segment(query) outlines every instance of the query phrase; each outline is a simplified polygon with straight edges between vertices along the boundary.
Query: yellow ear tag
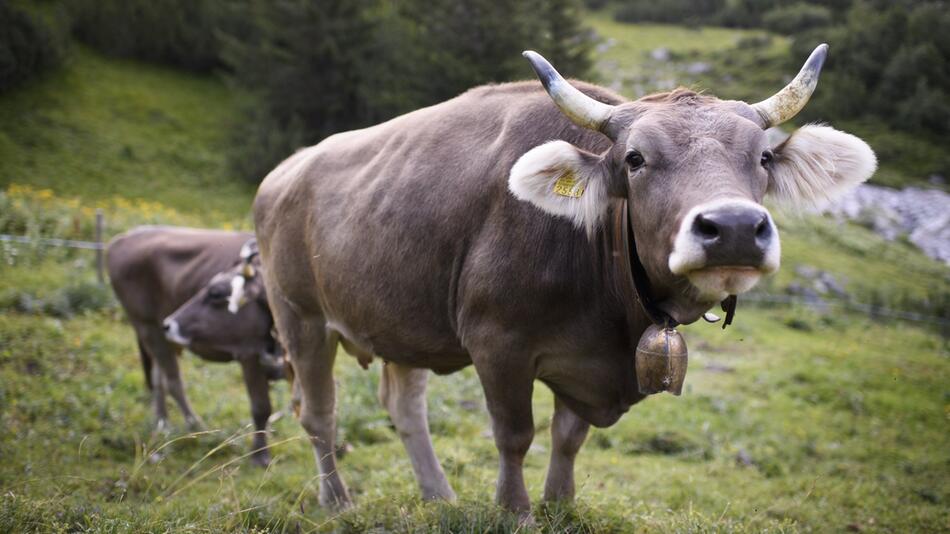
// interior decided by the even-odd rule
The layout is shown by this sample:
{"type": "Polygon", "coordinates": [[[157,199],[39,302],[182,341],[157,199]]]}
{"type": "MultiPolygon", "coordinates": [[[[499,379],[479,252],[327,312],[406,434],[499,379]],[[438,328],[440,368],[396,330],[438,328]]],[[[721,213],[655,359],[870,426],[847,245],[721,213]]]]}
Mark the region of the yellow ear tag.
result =
{"type": "Polygon", "coordinates": [[[567,171],[558,178],[554,186],[554,192],[561,196],[572,198],[579,198],[583,195],[585,188],[584,184],[578,181],[574,173],[570,171],[567,171]]]}

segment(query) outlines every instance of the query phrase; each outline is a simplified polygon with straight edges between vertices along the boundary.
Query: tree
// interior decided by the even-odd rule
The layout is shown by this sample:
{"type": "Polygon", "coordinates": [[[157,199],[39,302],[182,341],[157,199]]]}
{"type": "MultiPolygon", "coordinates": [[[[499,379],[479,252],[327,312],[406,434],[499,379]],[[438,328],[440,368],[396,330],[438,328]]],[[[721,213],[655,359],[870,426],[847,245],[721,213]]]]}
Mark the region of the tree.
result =
{"type": "Polygon", "coordinates": [[[229,18],[243,17],[246,23],[233,25],[230,33],[221,32],[222,58],[232,72],[231,79],[234,85],[251,97],[244,115],[234,128],[235,150],[231,159],[236,171],[253,181],[257,181],[280,160],[303,144],[312,144],[332,133],[367,125],[374,117],[372,101],[365,88],[362,74],[373,50],[375,24],[371,16],[372,0],[286,0],[279,2],[260,0],[242,0],[231,3],[233,11],[229,18]]]}

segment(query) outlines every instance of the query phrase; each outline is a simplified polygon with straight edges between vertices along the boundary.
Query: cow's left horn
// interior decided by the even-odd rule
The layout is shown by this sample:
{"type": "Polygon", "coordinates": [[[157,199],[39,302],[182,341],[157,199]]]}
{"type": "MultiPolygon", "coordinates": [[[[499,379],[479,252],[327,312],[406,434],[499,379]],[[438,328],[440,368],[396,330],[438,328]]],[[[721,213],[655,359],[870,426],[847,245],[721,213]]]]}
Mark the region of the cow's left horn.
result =
{"type": "Polygon", "coordinates": [[[602,131],[613,110],[613,106],[598,101],[586,95],[567,82],[551,65],[546,59],[536,52],[528,50],[523,52],[523,56],[528,59],[547,92],[558,107],[571,121],[580,126],[597,131],[602,131]]]}
{"type": "Polygon", "coordinates": [[[795,78],[784,88],[766,100],[753,104],[752,108],[756,110],[762,119],[765,128],[769,128],[789,120],[799,113],[808,102],[817,85],[821,69],[826,58],[828,48],[828,44],[820,44],[811,54],[795,78]]]}

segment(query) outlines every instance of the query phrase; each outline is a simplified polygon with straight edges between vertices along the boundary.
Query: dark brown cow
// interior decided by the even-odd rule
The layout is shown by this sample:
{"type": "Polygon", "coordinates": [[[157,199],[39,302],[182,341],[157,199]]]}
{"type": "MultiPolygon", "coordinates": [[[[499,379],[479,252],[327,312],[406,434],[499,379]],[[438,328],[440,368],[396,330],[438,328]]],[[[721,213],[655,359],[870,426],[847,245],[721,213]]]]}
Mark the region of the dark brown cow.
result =
{"type": "Polygon", "coordinates": [[[272,334],[273,322],[266,298],[261,274],[262,270],[255,240],[251,239],[242,247],[239,260],[230,268],[217,274],[189,300],[165,319],[163,324],[167,339],[177,344],[188,347],[213,347],[217,350],[231,354],[242,366],[243,376],[250,400],[251,412],[255,430],[252,447],[256,451],[252,457],[256,463],[267,465],[271,459],[267,450],[266,429],[272,410],[269,393],[269,381],[284,378],[284,364],[279,345],[272,334]]]}
{"type": "Polygon", "coordinates": [[[407,449],[425,498],[455,497],[429,442],[424,393],[427,369],[446,374],[473,364],[482,383],[500,457],[496,501],[523,514],[530,508],[521,466],[534,434],[531,400],[534,380],[544,382],[555,394],[551,458],[543,498],[570,499],[574,495],[573,462],[591,424],[608,427],[644,396],[638,391],[633,349],[650,322],[690,323],[728,295],[744,292],[779,266],[779,234],[762,202],[767,193],[794,205],[829,196],[868,178],[877,164],[873,152],[862,140],[825,126],[803,126],[779,146],[769,146],[764,129],[789,119],[802,108],[813,90],[827,47],[819,47],[793,82],[770,99],[753,105],[679,90],[630,102],[598,86],[564,80],[539,54],[525,53],[544,84],[526,82],[479,87],[444,103],[416,111],[371,128],[336,135],[287,159],[260,185],[254,211],[271,309],[302,388],[301,424],[311,436],[321,474],[320,502],[344,506],[351,500],[334,462],[335,403],[332,370],[338,339],[363,357],[374,354],[387,362],[380,392],[407,449]],[[629,205],[636,278],[644,308],[619,291],[612,224],[623,201],[629,205]]]}
{"type": "MultiPolygon", "coordinates": [[[[252,399],[260,397],[261,381],[266,398],[266,377],[280,374],[278,365],[269,365],[261,360],[261,347],[221,342],[215,339],[184,339],[179,335],[176,344],[168,340],[164,320],[203,288],[216,275],[243,263],[240,259],[240,251],[254,236],[249,233],[169,227],[140,227],[115,237],[108,245],[107,265],[112,286],[135,331],[146,381],[152,392],[152,401],[157,427],[161,429],[167,427],[168,416],[165,401],[166,393],[170,393],[178,404],[189,427],[201,428],[204,424],[190,406],[180,374],[177,358],[183,345],[204,359],[217,362],[240,361],[252,399]]],[[[232,331],[249,331],[248,326],[261,325],[256,307],[247,306],[238,314],[230,314],[232,331]]],[[[268,457],[266,450],[254,456],[255,463],[267,463],[268,457]]],[[[265,331],[270,332],[271,320],[267,314],[265,331]]]]}

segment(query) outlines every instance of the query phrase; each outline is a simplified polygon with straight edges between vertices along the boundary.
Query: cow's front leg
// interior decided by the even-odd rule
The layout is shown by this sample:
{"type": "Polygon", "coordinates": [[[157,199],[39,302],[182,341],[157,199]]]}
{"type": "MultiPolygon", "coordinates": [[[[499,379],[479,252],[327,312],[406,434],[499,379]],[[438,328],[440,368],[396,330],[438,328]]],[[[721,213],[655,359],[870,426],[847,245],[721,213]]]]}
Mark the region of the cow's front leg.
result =
{"type": "Polygon", "coordinates": [[[267,448],[267,424],[272,411],[269,393],[267,370],[260,362],[258,355],[254,354],[249,354],[238,357],[242,367],[243,376],[249,399],[255,433],[252,439],[252,454],[251,459],[254,464],[265,467],[270,463],[271,456],[267,448]]]}
{"type": "Polygon", "coordinates": [[[159,432],[166,432],[170,429],[168,418],[164,372],[159,366],[156,360],[153,359],[151,363],[152,369],[150,375],[151,380],[152,406],[153,412],[155,419],[155,429],[159,432]]]}
{"type": "Polygon", "coordinates": [[[555,409],[551,425],[552,443],[551,458],[545,483],[544,500],[548,501],[563,500],[573,500],[575,491],[574,476],[574,464],[575,458],[587,435],[590,425],[569,409],[559,397],[555,394],[555,409]]]}
{"type": "MultiPolygon", "coordinates": [[[[337,338],[326,329],[325,321],[321,316],[300,314],[275,290],[269,293],[271,309],[291,361],[295,383],[295,397],[299,387],[300,399],[300,422],[310,439],[320,474],[320,503],[326,507],[341,508],[348,507],[351,503],[347,488],[337,468],[335,453],[336,424],[335,411],[335,384],[333,378],[333,368],[336,354],[337,338]]],[[[269,283],[267,288],[277,287],[269,283]]]]}
{"type": "Polygon", "coordinates": [[[426,389],[429,371],[425,369],[416,369],[387,362],[383,367],[379,390],[380,401],[387,410],[410,458],[424,500],[441,499],[454,501],[456,497],[435,454],[432,444],[427,419],[427,410],[426,389]]]}
{"type": "Polygon", "coordinates": [[[141,325],[136,327],[136,332],[142,345],[147,352],[152,362],[153,407],[156,418],[156,424],[159,430],[166,430],[168,423],[168,417],[165,401],[166,393],[171,395],[179,405],[188,427],[194,430],[203,428],[203,423],[193,410],[186,396],[177,359],[179,350],[166,340],[163,330],[152,325],[141,325]]]}
{"type": "Polygon", "coordinates": [[[487,407],[491,417],[494,437],[499,454],[499,472],[496,491],[496,501],[501,506],[518,513],[525,519],[530,518],[530,501],[523,478],[523,461],[533,439],[534,429],[531,403],[534,375],[528,358],[521,358],[518,354],[497,352],[493,354],[472,357],[485,393],[487,407]]]}

